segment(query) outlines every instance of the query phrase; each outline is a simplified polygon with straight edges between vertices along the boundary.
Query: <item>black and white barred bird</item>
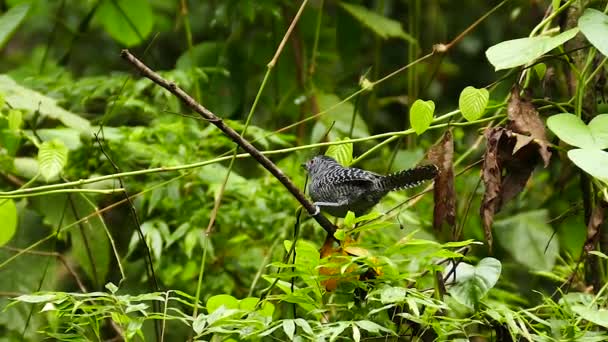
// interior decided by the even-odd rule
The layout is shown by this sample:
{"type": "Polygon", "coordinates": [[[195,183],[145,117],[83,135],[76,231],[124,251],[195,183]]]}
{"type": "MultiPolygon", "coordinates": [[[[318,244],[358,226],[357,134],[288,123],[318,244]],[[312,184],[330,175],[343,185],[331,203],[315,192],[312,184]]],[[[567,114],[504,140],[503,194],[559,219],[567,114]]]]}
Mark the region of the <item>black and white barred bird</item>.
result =
{"type": "Polygon", "coordinates": [[[335,217],[345,217],[348,211],[352,211],[358,216],[364,214],[377,204],[388,192],[417,186],[427,180],[433,179],[438,173],[438,168],[434,165],[425,165],[383,176],[372,172],[356,168],[343,167],[335,159],[321,155],[313,158],[303,165],[310,177],[309,194],[317,207],[335,217]]]}

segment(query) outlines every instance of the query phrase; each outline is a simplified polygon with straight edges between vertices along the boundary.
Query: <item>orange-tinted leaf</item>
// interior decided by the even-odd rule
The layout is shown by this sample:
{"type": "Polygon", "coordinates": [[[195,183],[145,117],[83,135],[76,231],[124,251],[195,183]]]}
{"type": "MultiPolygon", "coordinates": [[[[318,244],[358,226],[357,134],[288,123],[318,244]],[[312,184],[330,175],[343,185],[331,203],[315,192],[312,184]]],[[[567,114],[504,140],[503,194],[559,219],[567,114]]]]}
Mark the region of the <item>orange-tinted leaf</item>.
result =
{"type": "Polygon", "coordinates": [[[441,140],[430,149],[428,154],[429,160],[439,168],[439,175],[435,178],[434,191],[434,202],[433,227],[436,231],[440,231],[445,222],[454,230],[456,218],[455,211],[456,201],[454,183],[453,158],[454,150],[452,133],[449,129],[444,134],[441,140]]]}

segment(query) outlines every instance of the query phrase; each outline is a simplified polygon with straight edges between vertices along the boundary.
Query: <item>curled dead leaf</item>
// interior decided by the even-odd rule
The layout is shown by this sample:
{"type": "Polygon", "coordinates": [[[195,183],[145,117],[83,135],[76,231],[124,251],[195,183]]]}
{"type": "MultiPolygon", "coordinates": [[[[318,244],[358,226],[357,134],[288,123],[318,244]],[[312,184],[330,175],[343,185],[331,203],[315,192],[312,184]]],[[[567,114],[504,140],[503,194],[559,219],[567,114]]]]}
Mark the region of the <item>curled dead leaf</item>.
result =
{"type": "Polygon", "coordinates": [[[528,100],[520,96],[520,90],[518,86],[514,86],[509,100],[507,110],[509,121],[508,127],[511,131],[525,135],[529,135],[530,139],[525,145],[529,144],[532,140],[538,145],[538,151],[544,162],[544,166],[547,167],[550,161],[551,153],[548,148],[548,143],[546,135],[545,125],[541,119],[538,112],[532,103],[528,100]]]}
{"type": "Polygon", "coordinates": [[[491,229],[494,215],[500,210],[503,205],[512,199],[523,190],[529,179],[535,166],[540,158],[535,144],[530,144],[531,138],[500,127],[489,129],[486,133],[487,144],[482,169],[482,180],[485,186],[485,191],[480,210],[486,240],[491,250],[492,246],[492,233],[491,229]]]}

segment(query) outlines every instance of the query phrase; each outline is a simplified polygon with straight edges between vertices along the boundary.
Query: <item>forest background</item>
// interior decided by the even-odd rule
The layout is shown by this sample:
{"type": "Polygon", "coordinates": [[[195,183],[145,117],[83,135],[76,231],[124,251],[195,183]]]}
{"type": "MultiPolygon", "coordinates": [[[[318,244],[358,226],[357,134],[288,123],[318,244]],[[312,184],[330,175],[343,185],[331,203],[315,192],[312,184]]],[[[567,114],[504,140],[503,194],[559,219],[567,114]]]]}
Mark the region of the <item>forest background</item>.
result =
{"type": "Polygon", "coordinates": [[[139,0],[35,1],[2,0],[0,8],[0,270],[0,340],[214,340],[290,340],[603,341],[608,339],[607,280],[608,229],[605,210],[608,202],[607,1],[333,0],[186,1],[139,0]],[[310,216],[314,209],[303,194],[307,180],[301,164],[318,154],[328,154],[343,164],[383,174],[434,162],[441,171],[435,182],[387,195],[369,215],[339,219],[310,216]]]}

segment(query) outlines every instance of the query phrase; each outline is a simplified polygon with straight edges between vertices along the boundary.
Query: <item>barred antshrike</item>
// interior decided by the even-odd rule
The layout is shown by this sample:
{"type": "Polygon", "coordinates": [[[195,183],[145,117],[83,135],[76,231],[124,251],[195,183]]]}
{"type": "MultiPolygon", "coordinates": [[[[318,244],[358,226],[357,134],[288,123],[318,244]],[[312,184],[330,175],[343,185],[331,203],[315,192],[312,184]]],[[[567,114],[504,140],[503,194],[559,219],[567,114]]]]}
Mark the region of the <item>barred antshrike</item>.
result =
{"type": "Polygon", "coordinates": [[[337,217],[344,217],[348,211],[352,211],[358,216],[365,213],[374,206],[390,191],[409,188],[417,186],[426,180],[434,179],[438,172],[438,168],[434,165],[427,165],[401,171],[384,176],[368,171],[356,168],[343,167],[335,160],[329,157],[320,155],[315,157],[302,165],[307,171],[310,177],[309,194],[317,207],[330,214],[337,217]]]}

